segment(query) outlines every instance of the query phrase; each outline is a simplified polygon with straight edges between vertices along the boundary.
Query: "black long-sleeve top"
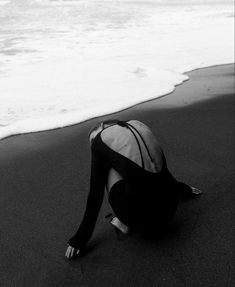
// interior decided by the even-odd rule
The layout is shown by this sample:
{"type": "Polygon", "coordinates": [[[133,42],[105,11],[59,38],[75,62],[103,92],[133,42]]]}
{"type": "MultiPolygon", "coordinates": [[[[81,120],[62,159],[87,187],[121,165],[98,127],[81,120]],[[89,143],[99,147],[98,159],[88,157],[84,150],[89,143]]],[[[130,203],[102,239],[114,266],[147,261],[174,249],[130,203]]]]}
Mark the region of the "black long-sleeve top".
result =
{"type": "MultiPolygon", "coordinates": [[[[126,180],[136,183],[137,180],[144,180],[145,176],[149,176],[149,174],[157,174],[166,165],[164,155],[159,145],[155,141],[155,151],[151,151],[156,154],[155,159],[155,165],[159,170],[155,173],[151,173],[141,166],[144,164],[143,155],[138,149],[144,150],[146,143],[138,143],[135,148],[139,151],[134,151],[134,156],[138,155],[139,159],[136,159],[136,162],[123,155],[120,151],[115,151],[114,147],[109,145],[107,139],[111,139],[112,145],[114,137],[118,139],[120,144],[120,138],[116,132],[121,132],[122,136],[124,131],[128,133],[123,138],[123,144],[120,149],[121,150],[131,144],[125,141],[128,141],[128,136],[132,137],[132,144],[133,146],[135,141],[141,142],[141,138],[139,134],[134,131],[136,130],[129,131],[123,130],[126,127],[116,127],[109,130],[113,132],[110,137],[108,129],[105,135],[105,131],[101,131],[94,139],[91,146],[91,164],[90,187],[85,213],[82,221],[76,233],[68,242],[69,245],[79,250],[83,249],[90,238],[93,232],[101,205],[102,205],[107,177],[109,169],[113,168],[126,180]],[[137,164],[139,160],[140,163],[142,159],[142,163],[137,164]],[[133,139],[134,135],[135,137],[134,142],[133,139]],[[136,133],[133,135],[133,131],[136,133]],[[103,134],[103,139],[101,135],[101,134],[103,134]],[[104,143],[105,139],[107,143],[104,143]]],[[[142,123],[135,121],[131,121],[130,123],[137,126],[142,123]]]]}
{"type": "MultiPolygon", "coordinates": [[[[80,250],[83,249],[90,238],[93,232],[95,226],[99,211],[101,207],[103,201],[105,186],[107,175],[107,162],[105,158],[105,154],[99,151],[97,147],[93,142],[91,149],[92,154],[91,163],[90,187],[90,191],[88,196],[86,208],[84,216],[81,224],[77,232],[68,242],[69,245],[80,250]]],[[[96,141],[98,138],[96,136],[96,141]]]]}

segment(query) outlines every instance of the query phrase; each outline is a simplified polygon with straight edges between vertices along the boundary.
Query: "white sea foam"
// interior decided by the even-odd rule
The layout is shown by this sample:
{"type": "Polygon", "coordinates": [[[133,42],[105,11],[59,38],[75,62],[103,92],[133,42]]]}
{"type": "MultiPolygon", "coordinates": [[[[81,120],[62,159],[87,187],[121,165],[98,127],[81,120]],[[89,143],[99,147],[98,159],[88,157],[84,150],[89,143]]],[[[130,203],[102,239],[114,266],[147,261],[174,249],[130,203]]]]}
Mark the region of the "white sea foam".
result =
{"type": "Polygon", "coordinates": [[[186,80],[185,72],[198,68],[234,62],[233,53],[233,2],[229,0],[222,1],[181,1],[167,0],[163,1],[103,0],[14,0],[0,1],[0,139],[11,135],[50,129],[71,125],[93,117],[117,111],[135,104],[167,94],[174,90],[175,86],[186,80]]]}

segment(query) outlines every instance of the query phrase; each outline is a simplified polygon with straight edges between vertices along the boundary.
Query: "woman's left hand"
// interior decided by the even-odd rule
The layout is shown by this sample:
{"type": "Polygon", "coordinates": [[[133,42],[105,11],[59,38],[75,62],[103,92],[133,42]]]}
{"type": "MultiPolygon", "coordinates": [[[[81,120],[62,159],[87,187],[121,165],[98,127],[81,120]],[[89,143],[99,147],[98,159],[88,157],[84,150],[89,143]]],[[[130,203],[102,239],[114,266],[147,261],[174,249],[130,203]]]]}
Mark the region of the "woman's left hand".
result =
{"type": "Polygon", "coordinates": [[[68,245],[65,255],[67,258],[67,259],[71,259],[72,257],[76,255],[76,256],[79,255],[80,251],[79,249],[75,249],[75,248],[69,245],[68,245]]]}

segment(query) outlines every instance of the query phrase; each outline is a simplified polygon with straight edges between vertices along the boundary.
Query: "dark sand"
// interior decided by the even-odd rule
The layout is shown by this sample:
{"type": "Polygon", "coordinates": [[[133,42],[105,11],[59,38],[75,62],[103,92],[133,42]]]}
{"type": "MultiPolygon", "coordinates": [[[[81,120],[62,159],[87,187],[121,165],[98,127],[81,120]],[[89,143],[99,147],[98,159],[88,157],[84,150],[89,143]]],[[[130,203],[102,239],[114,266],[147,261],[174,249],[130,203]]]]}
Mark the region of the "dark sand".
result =
{"type": "Polygon", "coordinates": [[[90,158],[87,134],[90,127],[101,119],[96,119],[74,126],[57,130],[11,137],[0,141],[0,287],[66,286],[117,287],[196,286],[230,287],[234,285],[233,269],[234,265],[234,186],[233,182],[234,168],[234,65],[226,65],[189,72],[190,80],[178,87],[175,92],[166,97],[141,104],[113,116],[121,119],[139,119],[151,127],[158,137],[164,148],[170,170],[178,179],[202,189],[204,193],[201,198],[182,204],[167,233],[149,239],[134,235],[119,239],[104,217],[108,210],[107,200],[103,205],[94,234],[88,245],[87,255],[71,263],[64,258],[67,239],[72,235],[81,220],[88,191],[90,158]]]}

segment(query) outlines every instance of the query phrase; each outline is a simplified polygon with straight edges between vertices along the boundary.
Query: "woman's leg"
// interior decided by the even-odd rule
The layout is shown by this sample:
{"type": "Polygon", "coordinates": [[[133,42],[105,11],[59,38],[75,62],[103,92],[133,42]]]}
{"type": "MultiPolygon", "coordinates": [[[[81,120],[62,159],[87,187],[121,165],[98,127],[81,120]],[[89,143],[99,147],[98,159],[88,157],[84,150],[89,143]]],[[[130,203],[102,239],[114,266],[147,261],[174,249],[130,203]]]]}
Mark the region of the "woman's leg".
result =
{"type": "MultiPolygon", "coordinates": [[[[109,201],[112,208],[115,214],[115,215],[119,215],[119,219],[117,216],[113,217],[113,218],[110,223],[115,227],[121,231],[122,233],[127,234],[129,231],[129,227],[120,220],[120,217],[119,210],[124,208],[125,203],[121,200],[120,201],[120,196],[122,196],[122,192],[123,186],[121,182],[122,180],[123,182],[123,178],[115,169],[111,168],[108,173],[106,188],[109,195],[109,201]],[[111,193],[112,195],[110,196],[110,192],[114,186],[116,187],[112,190],[118,190],[116,191],[111,193]]],[[[123,216],[126,217],[126,215],[123,216]]],[[[122,219],[122,214],[121,217],[122,219]]]]}
{"type": "Polygon", "coordinates": [[[108,193],[110,192],[113,185],[117,182],[123,180],[123,178],[115,169],[111,168],[108,173],[106,186],[108,193]]]}
{"type": "Polygon", "coordinates": [[[109,202],[114,212],[114,213],[121,222],[127,226],[131,226],[131,221],[132,214],[131,209],[132,211],[132,203],[128,195],[125,190],[126,189],[125,185],[125,180],[121,180],[121,181],[116,182],[112,187],[109,193],[109,202]]]}
{"type": "Polygon", "coordinates": [[[177,193],[174,189],[174,186],[164,186],[165,184],[161,185],[160,180],[155,178],[156,177],[149,176],[140,181],[134,182],[130,182],[123,180],[116,181],[109,192],[109,202],[115,214],[122,223],[136,230],[151,231],[155,232],[160,227],[168,223],[173,216],[177,208],[178,202],[178,197],[177,193]]]}

